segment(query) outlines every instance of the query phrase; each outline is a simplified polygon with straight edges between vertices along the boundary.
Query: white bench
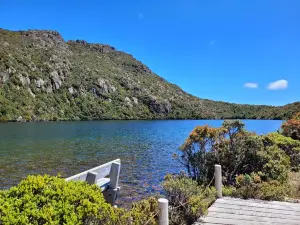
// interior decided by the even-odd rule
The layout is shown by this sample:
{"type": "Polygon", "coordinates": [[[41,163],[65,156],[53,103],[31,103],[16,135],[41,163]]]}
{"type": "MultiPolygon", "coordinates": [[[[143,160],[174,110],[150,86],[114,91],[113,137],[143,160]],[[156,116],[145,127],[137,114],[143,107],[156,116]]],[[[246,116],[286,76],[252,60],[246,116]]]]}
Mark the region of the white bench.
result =
{"type": "Polygon", "coordinates": [[[75,175],[65,179],[67,180],[65,181],[85,181],[90,184],[95,184],[100,187],[107,202],[114,204],[118,196],[118,195],[120,188],[118,185],[120,170],[121,165],[121,161],[122,160],[119,159],[115,160],[91,169],[75,175]]]}

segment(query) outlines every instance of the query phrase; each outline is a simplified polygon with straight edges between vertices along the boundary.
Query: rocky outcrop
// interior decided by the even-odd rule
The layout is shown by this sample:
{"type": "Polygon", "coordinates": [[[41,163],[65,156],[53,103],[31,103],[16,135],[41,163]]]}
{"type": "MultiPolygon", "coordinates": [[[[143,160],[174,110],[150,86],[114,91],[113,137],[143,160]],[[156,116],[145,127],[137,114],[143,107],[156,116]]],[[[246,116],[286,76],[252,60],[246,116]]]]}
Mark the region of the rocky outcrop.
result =
{"type": "Polygon", "coordinates": [[[62,84],[62,81],[60,76],[59,76],[57,71],[52,71],[50,74],[51,82],[52,80],[52,85],[54,88],[54,89],[58,90],[62,84]]]}
{"type": "Polygon", "coordinates": [[[68,90],[71,95],[75,94],[77,92],[76,89],[72,88],[74,87],[69,87],[68,90]]]}
{"type": "Polygon", "coordinates": [[[150,102],[149,106],[152,111],[156,113],[160,113],[165,114],[170,113],[172,109],[171,103],[166,100],[160,101],[156,100],[158,99],[154,99],[150,102]]]}
{"type": "Polygon", "coordinates": [[[138,103],[138,99],[135,97],[132,98],[134,103],[135,104],[137,105],[138,103]]]}
{"type": "Polygon", "coordinates": [[[131,99],[129,97],[125,97],[125,101],[128,106],[132,107],[133,106],[131,102],[131,99]]]}
{"type": "Polygon", "coordinates": [[[43,30],[29,30],[27,31],[20,31],[24,38],[26,38],[31,39],[35,47],[46,49],[51,48],[57,48],[61,51],[65,53],[70,53],[69,49],[64,40],[61,36],[57,31],[43,30]]]}
{"type": "Polygon", "coordinates": [[[101,78],[98,78],[97,82],[96,83],[99,88],[99,92],[102,93],[112,93],[116,91],[117,90],[115,86],[111,85],[109,81],[105,79],[101,78]]]}
{"type": "Polygon", "coordinates": [[[35,81],[36,87],[39,88],[43,88],[45,84],[45,81],[43,79],[39,78],[36,80],[35,81]]]}
{"type": "Polygon", "coordinates": [[[29,87],[28,90],[28,91],[30,95],[34,98],[36,97],[36,96],[29,87]]]}
{"type": "Polygon", "coordinates": [[[74,41],[68,41],[68,43],[72,44],[76,43],[74,44],[79,44],[92,51],[103,53],[107,53],[116,51],[117,50],[113,47],[109,45],[97,44],[92,44],[87,42],[83,40],[78,40],[74,41]]]}
{"type": "Polygon", "coordinates": [[[21,74],[19,74],[18,77],[20,81],[22,84],[22,86],[29,86],[31,82],[28,76],[24,76],[21,74]]]}
{"type": "Polygon", "coordinates": [[[9,76],[10,77],[8,72],[4,71],[6,72],[1,72],[0,70],[0,83],[4,83],[9,80],[9,76]]]}

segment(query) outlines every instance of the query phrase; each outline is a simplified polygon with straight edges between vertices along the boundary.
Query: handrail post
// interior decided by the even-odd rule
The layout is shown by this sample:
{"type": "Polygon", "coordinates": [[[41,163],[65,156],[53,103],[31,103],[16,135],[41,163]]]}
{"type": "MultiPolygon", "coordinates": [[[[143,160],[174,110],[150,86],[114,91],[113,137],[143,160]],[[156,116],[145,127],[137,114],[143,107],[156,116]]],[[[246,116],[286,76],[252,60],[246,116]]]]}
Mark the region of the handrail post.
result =
{"type": "Polygon", "coordinates": [[[158,198],[158,203],[159,213],[158,218],[159,216],[159,225],[169,225],[168,208],[168,200],[164,198],[160,198],[159,200],[158,198]]]}
{"type": "Polygon", "coordinates": [[[222,174],[221,165],[215,165],[215,186],[217,193],[217,198],[222,198],[222,174]]]}

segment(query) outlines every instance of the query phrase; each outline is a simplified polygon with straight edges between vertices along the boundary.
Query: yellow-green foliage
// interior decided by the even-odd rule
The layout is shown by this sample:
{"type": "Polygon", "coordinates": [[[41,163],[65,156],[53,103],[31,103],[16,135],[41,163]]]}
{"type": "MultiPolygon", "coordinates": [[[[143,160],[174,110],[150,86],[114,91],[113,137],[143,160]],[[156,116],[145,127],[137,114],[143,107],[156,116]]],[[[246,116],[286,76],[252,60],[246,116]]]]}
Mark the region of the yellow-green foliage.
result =
{"type": "Polygon", "coordinates": [[[234,196],[236,192],[236,188],[233,186],[223,186],[222,188],[222,192],[223,196],[234,196]]]}
{"type": "MultiPolygon", "coordinates": [[[[254,133],[247,132],[244,128],[244,124],[240,121],[225,121],[220,128],[213,128],[206,126],[198,126],[193,130],[181,148],[182,154],[180,158],[181,162],[185,165],[190,176],[201,184],[206,184],[210,182],[214,175],[214,165],[218,164],[222,165],[224,185],[232,184],[236,175],[256,172],[260,174],[261,178],[265,181],[274,180],[278,180],[282,182],[286,180],[290,169],[290,159],[289,155],[294,157],[297,162],[297,158],[295,154],[291,154],[280,148],[287,145],[281,145],[278,140],[272,136],[259,136],[254,133]]],[[[297,153],[296,150],[292,152],[297,153]]]]}
{"type": "Polygon", "coordinates": [[[216,192],[214,188],[205,187],[201,186],[195,181],[187,177],[183,176],[177,176],[167,175],[163,183],[163,187],[169,200],[169,204],[171,205],[170,219],[172,224],[191,224],[197,220],[201,216],[206,213],[208,208],[215,200],[216,192]]]}
{"type": "Polygon", "coordinates": [[[268,200],[283,200],[288,196],[290,192],[290,188],[289,185],[280,182],[276,180],[271,180],[267,182],[263,182],[258,174],[253,173],[250,175],[246,174],[237,176],[236,179],[236,186],[235,188],[231,188],[232,192],[227,195],[246,199],[249,198],[254,198],[268,200]]]}
{"type": "MultiPolygon", "coordinates": [[[[223,192],[224,196],[235,196],[245,198],[257,198],[269,200],[281,200],[290,195],[292,190],[296,197],[300,186],[295,185],[291,190],[291,185],[288,185],[291,169],[297,171],[300,167],[300,141],[284,136],[279,133],[272,133],[260,136],[246,131],[244,125],[241,121],[225,121],[220,128],[213,128],[206,126],[199,126],[194,129],[180,149],[182,153],[180,160],[186,167],[190,178],[198,181],[198,184],[208,184],[214,177],[214,165],[218,164],[222,165],[224,187],[223,192]]],[[[192,191],[187,188],[186,191],[192,191]]]]}
{"type": "Polygon", "coordinates": [[[137,225],[142,225],[146,224],[150,225],[154,225],[158,224],[158,202],[156,198],[152,197],[149,198],[136,203],[133,203],[132,209],[124,214],[121,218],[120,225],[124,224],[137,225]]]}
{"type": "Polygon", "coordinates": [[[300,169],[300,141],[292,139],[291,137],[287,137],[282,135],[282,134],[275,132],[264,136],[264,142],[266,146],[270,146],[275,145],[277,146],[285,152],[290,158],[292,170],[297,171],[300,169]]]}
{"type": "Polygon", "coordinates": [[[260,163],[263,165],[260,171],[258,171],[259,175],[266,181],[273,180],[277,180],[281,182],[283,182],[287,180],[289,171],[290,171],[290,160],[289,156],[285,154],[283,150],[282,150],[276,146],[269,146],[271,147],[266,147],[264,150],[258,151],[257,155],[259,156],[260,163]]]}
{"type": "Polygon", "coordinates": [[[0,224],[8,225],[13,224],[32,224],[36,225],[49,224],[94,224],[117,225],[125,225],[130,224],[134,225],[145,224],[147,220],[149,224],[153,225],[157,224],[155,215],[158,209],[157,205],[157,201],[153,198],[134,204],[131,210],[127,211],[123,209],[114,208],[104,200],[101,190],[95,185],[89,185],[84,182],[67,182],[63,179],[56,177],[46,176],[30,176],[21,182],[15,187],[0,192],[0,224]]]}
{"type": "Polygon", "coordinates": [[[106,203],[99,188],[95,186],[90,186],[86,183],[82,182],[67,182],[63,179],[53,177],[47,176],[30,176],[26,179],[22,181],[15,187],[13,187],[7,191],[2,191],[0,199],[0,221],[4,224],[82,224],[87,220],[94,218],[105,223],[115,220],[114,211],[112,207],[106,203]]]}

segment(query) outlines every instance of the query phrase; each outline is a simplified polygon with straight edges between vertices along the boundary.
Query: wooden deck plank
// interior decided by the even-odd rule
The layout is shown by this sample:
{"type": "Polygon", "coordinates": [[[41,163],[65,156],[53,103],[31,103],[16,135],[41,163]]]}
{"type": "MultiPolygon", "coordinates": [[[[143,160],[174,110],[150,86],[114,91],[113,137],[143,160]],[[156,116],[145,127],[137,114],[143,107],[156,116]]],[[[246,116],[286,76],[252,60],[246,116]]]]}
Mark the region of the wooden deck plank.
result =
{"type": "Polygon", "coordinates": [[[205,225],[209,224],[228,225],[283,225],[279,223],[267,222],[259,222],[255,221],[239,220],[227,218],[222,218],[206,217],[204,221],[195,223],[194,225],[205,225]]]}
{"type": "Polygon", "coordinates": [[[236,201],[239,202],[255,203],[262,204],[275,205],[285,207],[293,208],[299,210],[300,208],[300,204],[298,203],[283,202],[277,201],[270,201],[255,199],[242,199],[236,198],[224,197],[223,200],[228,200],[234,202],[236,201]]]}
{"type": "Polygon", "coordinates": [[[238,214],[234,213],[230,214],[228,213],[214,212],[210,212],[209,215],[209,217],[224,219],[232,219],[241,221],[246,220],[246,221],[259,222],[266,222],[286,224],[297,225],[299,225],[300,221],[298,220],[289,219],[283,218],[285,219],[268,217],[252,215],[238,214]]]}
{"type": "Polygon", "coordinates": [[[279,209],[266,208],[258,207],[254,207],[243,205],[245,206],[237,205],[233,205],[221,203],[214,203],[213,206],[219,208],[223,208],[235,210],[242,211],[248,211],[259,212],[276,214],[287,215],[299,215],[299,212],[295,211],[287,210],[287,211],[279,209]]]}
{"type": "Polygon", "coordinates": [[[254,206],[253,208],[247,207],[235,209],[230,208],[226,207],[227,208],[221,208],[217,206],[213,205],[215,206],[211,206],[208,211],[211,212],[216,212],[232,214],[246,215],[253,216],[260,216],[268,218],[272,218],[291,219],[300,221],[300,214],[296,212],[295,212],[292,214],[283,214],[285,213],[279,210],[267,211],[268,212],[264,211],[255,210],[254,206]]]}
{"type": "Polygon", "coordinates": [[[215,203],[208,209],[208,215],[199,219],[199,222],[194,224],[201,225],[201,224],[208,225],[224,224],[225,225],[248,225],[261,224],[268,225],[266,224],[275,225],[283,224],[288,225],[300,225],[300,203],[293,203],[273,201],[266,201],[250,199],[248,200],[233,198],[224,197],[224,198],[217,199],[215,203]]]}
{"type": "MultiPolygon", "coordinates": [[[[300,213],[300,208],[296,207],[293,205],[285,205],[285,206],[273,204],[267,201],[261,201],[257,202],[257,201],[250,199],[252,200],[232,200],[229,198],[225,198],[221,199],[217,199],[216,203],[220,203],[228,205],[234,205],[245,206],[261,208],[275,209],[287,211],[296,211],[300,213]]],[[[292,203],[290,204],[294,204],[296,203],[292,203]]]]}

